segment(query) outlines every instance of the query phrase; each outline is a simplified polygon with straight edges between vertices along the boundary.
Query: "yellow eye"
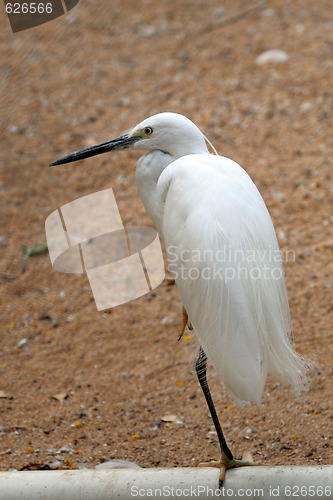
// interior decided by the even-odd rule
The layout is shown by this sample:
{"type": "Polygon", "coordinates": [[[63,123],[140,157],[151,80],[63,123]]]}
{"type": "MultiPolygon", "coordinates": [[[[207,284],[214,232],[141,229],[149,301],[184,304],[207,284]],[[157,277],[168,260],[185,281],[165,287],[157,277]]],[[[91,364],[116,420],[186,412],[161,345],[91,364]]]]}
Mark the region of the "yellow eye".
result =
{"type": "Polygon", "coordinates": [[[153,129],[150,127],[146,127],[144,130],[146,136],[148,136],[152,134],[153,133],[153,129]]]}

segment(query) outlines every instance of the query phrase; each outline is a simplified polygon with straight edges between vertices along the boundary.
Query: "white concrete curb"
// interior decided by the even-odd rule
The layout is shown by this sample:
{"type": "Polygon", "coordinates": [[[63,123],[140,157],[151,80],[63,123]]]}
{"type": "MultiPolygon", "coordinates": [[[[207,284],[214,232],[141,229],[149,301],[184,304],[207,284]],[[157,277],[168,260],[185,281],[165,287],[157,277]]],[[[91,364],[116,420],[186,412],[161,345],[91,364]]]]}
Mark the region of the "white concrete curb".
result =
{"type": "Polygon", "coordinates": [[[0,500],[104,500],[117,499],[121,500],[161,498],[178,499],[189,498],[208,499],[215,498],[250,499],[281,499],[285,500],[296,499],[333,499],[333,464],[324,466],[298,466],[290,467],[280,466],[244,467],[227,471],[222,492],[218,489],[219,470],[214,468],[136,469],[88,470],[0,472],[0,500]]]}

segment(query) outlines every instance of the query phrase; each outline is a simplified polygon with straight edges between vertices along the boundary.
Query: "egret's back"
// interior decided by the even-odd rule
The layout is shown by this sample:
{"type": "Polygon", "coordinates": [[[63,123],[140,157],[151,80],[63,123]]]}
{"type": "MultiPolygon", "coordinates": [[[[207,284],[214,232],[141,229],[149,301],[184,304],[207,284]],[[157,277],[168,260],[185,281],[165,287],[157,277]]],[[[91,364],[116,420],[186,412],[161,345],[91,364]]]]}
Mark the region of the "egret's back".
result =
{"type": "Polygon", "coordinates": [[[159,179],[157,188],[164,210],[162,231],[170,263],[170,268],[175,276],[181,299],[201,345],[215,369],[239,406],[246,406],[250,401],[260,403],[268,372],[278,375],[297,388],[301,385],[304,372],[302,360],[293,350],[290,344],[290,319],[288,302],[279,249],[273,225],[266,207],[256,187],[243,169],[233,161],[214,155],[189,155],[176,160],[164,170],[159,179]]]}

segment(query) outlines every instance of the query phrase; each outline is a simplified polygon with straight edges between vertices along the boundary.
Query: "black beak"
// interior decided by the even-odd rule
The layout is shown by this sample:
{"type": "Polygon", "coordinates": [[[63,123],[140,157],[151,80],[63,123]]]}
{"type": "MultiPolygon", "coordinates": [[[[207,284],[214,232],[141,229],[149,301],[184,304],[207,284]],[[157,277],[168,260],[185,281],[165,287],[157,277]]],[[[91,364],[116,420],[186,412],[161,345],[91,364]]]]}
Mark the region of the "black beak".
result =
{"type": "Polygon", "coordinates": [[[82,150],[61,158],[50,164],[49,166],[54,166],[68,163],[77,161],[86,158],[108,152],[112,151],[125,149],[129,148],[142,137],[138,136],[133,136],[126,134],[114,139],[82,150]]]}

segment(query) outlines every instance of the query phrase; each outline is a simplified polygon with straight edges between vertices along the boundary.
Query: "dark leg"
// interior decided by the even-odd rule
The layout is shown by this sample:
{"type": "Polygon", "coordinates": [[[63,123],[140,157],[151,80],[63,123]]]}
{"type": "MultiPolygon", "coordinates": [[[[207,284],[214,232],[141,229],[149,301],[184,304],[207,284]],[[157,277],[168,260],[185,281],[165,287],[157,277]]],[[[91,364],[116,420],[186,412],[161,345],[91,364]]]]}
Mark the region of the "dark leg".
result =
{"type": "MultiPolygon", "coordinates": [[[[232,467],[237,467],[251,465],[261,465],[259,463],[235,460],[225,440],[223,433],[215,408],[208,385],[206,374],[207,357],[202,347],[200,347],[198,359],[196,363],[196,371],[200,385],[204,394],[218,437],[221,451],[221,461],[211,465],[214,466],[219,466],[221,471],[219,479],[219,488],[222,488],[225,470],[232,467]]],[[[206,466],[210,466],[210,463],[204,463],[198,465],[206,466]]]]}
{"type": "Polygon", "coordinates": [[[199,356],[196,365],[196,371],[199,382],[205,397],[217,434],[222,454],[224,454],[229,460],[233,461],[233,456],[225,440],[223,433],[216,411],[207,382],[206,373],[207,357],[205,353],[200,346],[199,356]]]}
{"type": "Polygon", "coordinates": [[[206,373],[207,357],[201,346],[200,346],[199,356],[196,365],[196,371],[199,382],[205,397],[217,434],[222,454],[230,461],[233,461],[233,456],[225,440],[223,433],[216,411],[207,382],[206,373]]]}

